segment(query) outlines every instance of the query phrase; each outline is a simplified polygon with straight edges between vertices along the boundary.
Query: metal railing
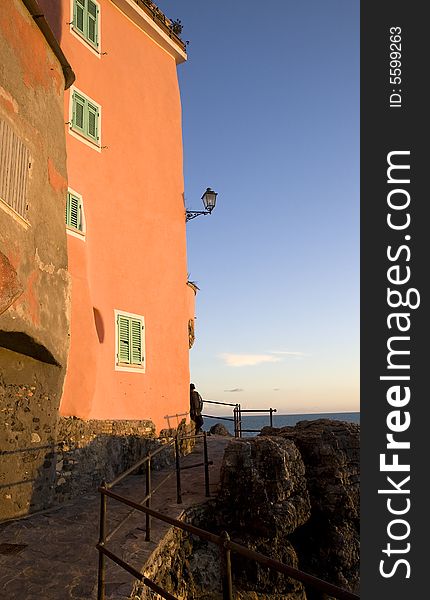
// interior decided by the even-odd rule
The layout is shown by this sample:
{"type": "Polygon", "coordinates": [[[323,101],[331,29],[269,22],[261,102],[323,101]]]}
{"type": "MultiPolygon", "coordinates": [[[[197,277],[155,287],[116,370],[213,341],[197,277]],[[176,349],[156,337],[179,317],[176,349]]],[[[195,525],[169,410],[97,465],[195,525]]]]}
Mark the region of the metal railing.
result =
{"type": "Polygon", "coordinates": [[[269,416],[269,423],[270,427],[273,427],[273,414],[277,412],[277,409],[272,408],[266,409],[245,409],[241,408],[241,404],[237,404],[207,400],[203,400],[204,404],[211,404],[229,406],[233,406],[233,418],[229,417],[205,414],[202,415],[202,417],[217,419],[233,422],[234,432],[234,436],[237,438],[241,438],[243,433],[260,433],[261,429],[244,429],[242,426],[242,417],[244,414],[253,413],[263,414],[267,413],[269,416]]]}
{"type": "MultiPolygon", "coordinates": [[[[105,600],[105,588],[106,570],[105,555],[123,568],[137,577],[138,572],[111,551],[106,549],[105,545],[123,526],[137,510],[145,512],[146,527],[145,532],[145,541],[151,541],[151,499],[157,490],[176,473],[177,504],[182,504],[181,471],[192,468],[204,466],[205,493],[206,497],[210,497],[209,467],[213,462],[209,461],[206,432],[201,434],[176,437],[141,459],[110,482],[103,482],[98,489],[100,493],[100,509],[99,542],[97,546],[99,553],[98,576],[98,600],[105,600]],[[123,503],[133,507],[108,534],[106,530],[107,510],[107,497],[112,494],[111,489],[142,466],[145,466],[145,497],[138,503],[129,499],[123,503]],[[175,468],[154,487],[152,487],[151,468],[153,458],[170,447],[174,448],[175,456],[175,468]],[[180,445],[186,440],[203,438],[203,462],[189,465],[181,465],[181,456],[180,445]],[[103,545],[104,551],[100,550],[103,545]]],[[[159,593],[160,588],[155,584],[153,588],[148,582],[147,586],[159,593]]],[[[172,595],[162,596],[173,599],[172,595]]],[[[111,497],[122,498],[115,495],[111,497]]]]}
{"type": "MultiPolygon", "coordinates": [[[[359,596],[307,573],[245,547],[231,540],[228,533],[224,531],[219,535],[217,535],[161,513],[127,498],[114,493],[102,485],[99,489],[101,495],[102,507],[106,504],[107,497],[129,506],[134,510],[145,513],[146,517],[152,517],[197,537],[217,545],[220,553],[220,572],[223,600],[233,600],[233,586],[231,560],[231,552],[235,553],[296,580],[307,586],[311,587],[322,594],[326,594],[339,600],[358,600],[359,596]]],[[[106,519],[106,509],[101,511],[100,522],[100,538],[96,547],[99,552],[100,559],[107,557],[132,575],[143,584],[167,600],[177,600],[177,598],[144,575],[132,566],[128,564],[106,547],[107,536],[105,535],[106,519]]],[[[99,587],[98,600],[104,600],[104,582],[99,579],[99,587]]]]}

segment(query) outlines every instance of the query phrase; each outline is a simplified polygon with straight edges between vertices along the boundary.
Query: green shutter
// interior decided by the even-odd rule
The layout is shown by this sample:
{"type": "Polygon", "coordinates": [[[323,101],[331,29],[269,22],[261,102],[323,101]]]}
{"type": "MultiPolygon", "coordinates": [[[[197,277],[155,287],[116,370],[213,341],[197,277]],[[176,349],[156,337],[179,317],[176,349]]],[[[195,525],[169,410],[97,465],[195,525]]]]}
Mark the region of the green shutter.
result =
{"type": "Polygon", "coordinates": [[[69,192],[68,191],[66,206],[66,225],[75,229],[79,231],[83,231],[82,204],[81,199],[77,196],[69,192]]]}
{"type": "Polygon", "coordinates": [[[75,90],[72,95],[72,128],[78,131],[91,140],[98,142],[99,140],[99,131],[100,109],[97,105],[88,100],[77,92],[75,90]]]}
{"type": "Polygon", "coordinates": [[[99,25],[98,21],[99,9],[96,3],[92,0],[74,0],[74,4],[73,27],[92,45],[96,47],[98,46],[98,31],[99,25]]]}
{"type": "Polygon", "coordinates": [[[87,105],[87,132],[88,136],[98,141],[98,108],[95,106],[88,102],[87,105]]]}
{"type": "Polygon", "coordinates": [[[118,363],[130,364],[130,319],[119,314],[117,319],[118,323],[118,363]]]}
{"type": "Polygon", "coordinates": [[[140,320],[132,319],[131,322],[131,346],[132,350],[131,357],[131,364],[138,365],[142,365],[142,323],[140,320]]]}
{"type": "Polygon", "coordinates": [[[70,219],[70,195],[68,192],[66,200],[65,217],[66,225],[69,225],[70,219]]]}
{"type": "Polygon", "coordinates": [[[98,44],[97,34],[98,28],[98,9],[96,4],[92,0],[88,0],[87,25],[87,37],[90,42],[97,46],[98,44]]]}
{"type": "Polygon", "coordinates": [[[117,318],[118,335],[117,360],[118,364],[126,364],[136,366],[141,366],[143,363],[143,324],[142,320],[122,315],[118,315],[117,318]]]}
{"type": "Polygon", "coordinates": [[[72,118],[72,125],[78,129],[84,131],[85,118],[86,106],[86,100],[81,96],[78,93],[74,92],[72,98],[73,107],[72,118]]]}
{"type": "Polygon", "coordinates": [[[74,15],[73,24],[81,33],[85,34],[85,20],[84,16],[85,10],[85,0],[74,0],[74,15]]]}

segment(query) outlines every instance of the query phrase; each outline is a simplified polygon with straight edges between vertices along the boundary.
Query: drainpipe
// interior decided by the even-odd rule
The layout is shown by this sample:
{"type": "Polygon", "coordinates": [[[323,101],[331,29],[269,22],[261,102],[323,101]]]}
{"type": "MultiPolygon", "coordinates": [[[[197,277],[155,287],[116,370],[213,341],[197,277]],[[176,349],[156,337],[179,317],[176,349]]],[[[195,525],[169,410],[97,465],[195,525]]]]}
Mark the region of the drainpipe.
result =
{"type": "Polygon", "coordinates": [[[21,0],[26,7],[36,24],[38,26],[61,65],[65,80],[65,89],[69,88],[75,80],[76,78],[71,66],[67,60],[56,39],[45,17],[36,0],[21,0]]]}

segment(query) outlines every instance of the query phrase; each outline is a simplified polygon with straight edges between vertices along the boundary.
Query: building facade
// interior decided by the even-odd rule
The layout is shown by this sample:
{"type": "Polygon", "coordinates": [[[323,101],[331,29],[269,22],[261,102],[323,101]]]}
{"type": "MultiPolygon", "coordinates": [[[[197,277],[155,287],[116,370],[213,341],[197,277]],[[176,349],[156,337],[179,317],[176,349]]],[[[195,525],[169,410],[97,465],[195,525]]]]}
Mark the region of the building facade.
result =
{"type": "Polygon", "coordinates": [[[66,369],[69,346],[70,282],[67,264],[67,246],[64,219],[67,188],[66,153],[64,126],[64,89],[73,82],[73,72],[45,21],[32,18],[41,11],[34,0],[10,0],[1,3],[0,18],[0,361],[0,519],[18,516],[50,504],[53,498],[55,481],[55,465],[54,456],[57,432],[57,418],[66,369]]]}
{"type": "Polygon", "coordinates": [[[60,415],[97,420],[151,420],[158,431],[172,424],[171,416],[189,410],[189,323],[194,317],[194,291],[187,283],[186,244],[180,96],[176,66],[186,60],[185,46],[174,32],[173,24],[149,0],[40,0],[41,5],[76,73],[76,81],[66,94],[64,117],[67,147],[68,187],[66,215],[69,268],[72,280],[71,341],[67,373],[60,409],[60,415]]]}

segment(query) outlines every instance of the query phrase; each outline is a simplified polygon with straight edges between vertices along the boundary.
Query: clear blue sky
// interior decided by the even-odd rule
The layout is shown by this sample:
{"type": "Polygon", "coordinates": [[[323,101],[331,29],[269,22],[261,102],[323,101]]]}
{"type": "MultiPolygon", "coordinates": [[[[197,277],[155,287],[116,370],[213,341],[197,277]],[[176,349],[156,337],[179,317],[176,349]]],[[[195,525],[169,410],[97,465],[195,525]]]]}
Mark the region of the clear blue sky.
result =
{"type": "Polygon", "coordinates": [[[157,5],[171,18],[183,21],[183,40],[189,40],[188,61],[178,68],[183,110],[185,197],[188,208],[201,209],[201,194],[209,185],[219,193],[217,207],[212,215],[197,218],[187,224],[189,277],[201,288],[196,301],[196,341],[191,353],[191,378],[205,399],[240,403],[248,408],[277,407],[281,414],[359,410],[359,0],[281,0],[265,2],[238,0],[232,1],[160,0],[157,5]]]}

